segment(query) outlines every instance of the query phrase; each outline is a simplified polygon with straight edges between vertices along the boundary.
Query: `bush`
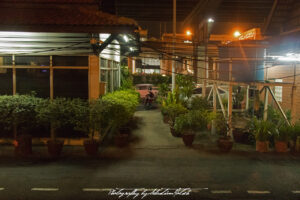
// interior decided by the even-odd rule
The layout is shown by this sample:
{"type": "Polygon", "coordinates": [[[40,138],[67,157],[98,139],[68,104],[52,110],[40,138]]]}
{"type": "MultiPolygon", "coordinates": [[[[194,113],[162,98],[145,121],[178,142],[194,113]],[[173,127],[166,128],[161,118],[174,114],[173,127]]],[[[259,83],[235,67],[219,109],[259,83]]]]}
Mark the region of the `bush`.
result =
{"type": "Polygon", "coordinates": [[[30,134],[31,131],[38,125],[36,122],[36,118],[37,114],[35,108],[37,105],[42,104],[44,100],[40,98],[35,97],[31,95],[17,95],[11,96],[3,95],[5,96],[0,96],[0,120],[4,128],[8,130],[12,130],[14,126],[19,134],[30,134]]]}
{"type": "Polygon", "coordinates": [[[208,122],[213,119],[212,118],[213,114],[207,111],[199,110],[193,110],[185,114],[181,115],[176,118],[174,127],[177,133],[178,132],[183,133],[184,131],[193,130],[191,131],[204,130],[207,126],[208,122]]]}
{"type": "Polygon", "coordinates": [[[193,110],[206,110],[210,109],[210,106],[208,101],[204,98],[196,96],[197,97],[193,97],[191,100],[190,109],[193,110]]]}
{"type": "Polygon", "coordinates": [[[164,111],[169,118],[172,124],[176,123],[175,122],[176,117],[177,117],[188,112],[188,111],[185,107],[178,103],[172,103],[164,107],[164,111]]]}
{"type": "Polygon", "coordinates": [[[272,135],[276,130],[276,128],[272,122],[268,121],[259,120],[255,118],[251,121],[250,129],[251,131],[255,136],[256,141],[260,141],[264,142],[265,141],[269,141],[272,135]]]}
{"type": "MultiPolygon", "coordinates": [[[[53,100],[44,101],[36,106],[37,117],[38,121],[46,126],[50,124],[54,131],[53,131],[51,135],[52,139],[56,139],[56,130],[60,128],[65,126],[69,126],[74,124],[74,122],[78,116],[78,113],[81,113],[82,109],[87,106],[87,102],[84,101],[80,99],[74,99],[70,100],[65,98],[57,98],[53,100]]],[[[85,112],[82,113],[86,114],[85,112]]]]}
{"type": "Polygon", "coordinates": [[[277,141],[281,141],[288,142],[290,140],[292,132],[293,132],[293,128],[292,126],[284,125],[282,126],[278,129],[277,128],[274,132],[274,139],[277,141]]]}

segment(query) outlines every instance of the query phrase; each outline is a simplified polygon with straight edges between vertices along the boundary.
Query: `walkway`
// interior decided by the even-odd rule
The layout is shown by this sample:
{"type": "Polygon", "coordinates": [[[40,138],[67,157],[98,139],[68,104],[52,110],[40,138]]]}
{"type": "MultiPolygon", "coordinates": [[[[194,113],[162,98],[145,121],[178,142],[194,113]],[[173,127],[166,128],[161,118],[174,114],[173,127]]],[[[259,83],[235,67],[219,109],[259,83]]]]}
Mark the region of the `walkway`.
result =
{"type": "Polygon", "coordinates": [[[133,131],[133,135],[135,135],[138,139],[137,143],[135,145],[136,148],[170,148],[183,147],[183,143],[181,139],[182,138],[176,138],[172,136],[170,132],[169,125],[163,123],[162,116],[160,112],[161,111],[157,109],[155,110],[145,110],[137,111],[135,115],[138,119],[139,120],[139,124],[137,129],[133,131]]]}

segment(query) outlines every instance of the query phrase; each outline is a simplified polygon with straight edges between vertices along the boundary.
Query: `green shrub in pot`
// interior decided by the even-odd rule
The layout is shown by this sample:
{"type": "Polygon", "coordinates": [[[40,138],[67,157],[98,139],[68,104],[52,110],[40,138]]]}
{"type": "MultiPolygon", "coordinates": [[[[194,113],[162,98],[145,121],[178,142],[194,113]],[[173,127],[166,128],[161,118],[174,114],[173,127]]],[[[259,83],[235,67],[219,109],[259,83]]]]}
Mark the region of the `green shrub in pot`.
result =
{"type": "Polygon", "coordinates": [[[16,141],[15,143],[15,152],[19,155],[27,155],[32,153],[31,132],[34,128],[38,126],[36,119],[37,114],[35,110],[35,107],[43,102],[43,99],[36,97],[32,95],[14,95],[12,96],[4,95],[0,97],[0,120],[4,128],[10,131],[14,131],[14,137],[16,141]]]}
{"type": "Polygon", "coordinates": [[[177,116],[175,122],[174,127],[175,131],[181,134],[184,142],[186,146],[191,146],[193,142],[195,136],[195,132],[198,131],[204,130],[206,127],[208,122],[213,118],[214,114],[208,111],[194,110],[192,110],[187,113],[177,116]]]}
{"type": "Polygon", "coordinates": [[[252,129],[253,133],[255,136],[256,143],[256,147],[257,151],[262,152],[268,152],[269,150],[269,142],[272,135],[276,130],[276,128],[274,124],[270,121],[257,120],[255,117],[252,121],[252,129]]]}
{"type": "Polygon", "coordinates": [[[170,104],[165,107],[165,112],[166,112],[168,117],[169,117],[171,127],[172,126],[173,126],[175,122],[176,117],[177,117],[188,112],[187,108],[185,108],[182,104],[178,103],[172,103],[170,104]]]}
{"type": "Polygon", "coordinates": [[[65,98],[56,98],[56,99],[43,102],[43,104],[39,104],[36,108],[38,121],[42,123],[47,126],[50,122],[51,126],[51,139],[47,142],[49,154],[53,156],[59,156],[62,150],[63,145],[64,141],[58,140],[57,139],[56,130],[64,126],[72,124],[74,121],[75,113],[79,110],[77,110],[80,105],[84,104],[83,100],[77,99],[69,100],[65,98]]]}

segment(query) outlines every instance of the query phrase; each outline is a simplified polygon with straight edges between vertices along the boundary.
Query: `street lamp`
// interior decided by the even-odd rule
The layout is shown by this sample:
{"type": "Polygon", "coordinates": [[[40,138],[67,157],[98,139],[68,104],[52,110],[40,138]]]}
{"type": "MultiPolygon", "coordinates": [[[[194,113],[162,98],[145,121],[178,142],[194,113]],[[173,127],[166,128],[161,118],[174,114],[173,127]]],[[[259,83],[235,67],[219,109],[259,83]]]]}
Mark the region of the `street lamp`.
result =
{"type": "Polygon", "coordinates": [[[233,34],[235,38],[237,38],[241,36],[241,33],[239,31],[235,31],[234,34],[233,34]]]}

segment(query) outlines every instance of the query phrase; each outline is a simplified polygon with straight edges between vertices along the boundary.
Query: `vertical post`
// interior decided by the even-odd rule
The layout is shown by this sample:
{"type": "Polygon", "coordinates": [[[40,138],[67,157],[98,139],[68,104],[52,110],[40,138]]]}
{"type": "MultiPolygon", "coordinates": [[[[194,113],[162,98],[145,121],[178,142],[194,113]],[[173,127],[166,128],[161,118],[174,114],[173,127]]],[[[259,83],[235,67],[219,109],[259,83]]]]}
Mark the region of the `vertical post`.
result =
{"type": "Polygon", "coordinates": [[[295,62],[294,64],[294,76],[292,89],[291,100],[291,111],[292,123],[293,125],[296,121],[296,109],[295,105],[296,97],[296,74],[297,68],[296,70],[297,66],[295,62]]]}
{"type": "MultiPolygon", "coordinates": [[[[217,94],[216,83],[214,80],[213,85],[213,112],[216,113],[217,113],[217,94]]],[[[214,119],[212,122],[212,127],[211,132],[212,134],[216,134],[216,123],[214,119]]],[[[215,81],[215,76],[216,66],[214,61],[213,70],[213,78],[215,81]]]]}
{"type": "Polygon", "coordinates": [[[13,69],[13,95],[16,95],[16,70],[15,65],[16,67],[15,60],[15,55],[12,55],[12,63],[13,67],[12,65],[13,69]]]}
{"type": "Polygon", "coordinates": [[[89,58],[89,68],[88,77],[89,85],[88,83],[89,89],[89,99],[98,99],[100,94],[99,87],[100,89],[100,82],[99,84],[100,76],[99,58],[99,56],[95,55],[90,55],[89,58]]]}
{"type": "Polygon", "coordinates": [[[231,136],[232,139],[232,83],[231,85],[232,77],[232,60],[230,60],[229,65],[229,82],[230,80],[228,95],[228,125],[229,129],[228,136],[231,136]]]}
{"type": "Polygon", "coordinates": [[[267,121],[268,115],[268,90],[266,85],[265,87],[265,92],[264,107],[264,111],[263,120],[266,121],[267,121]]]}
{"type": "Polygon", "coordinates": [[[114,61],[112,60],[108,60],[109,64],[110,72],[111,73],[110,78],[111,79],[110,82],[111,83],[110,86],[111,88],[110,89],[112,93],[114,90],[114,61]]]}
{"type": "Polygon", "coordinates": [[[249,108],[249,87],[250,87],[248,84],[246,91],[246,110],[250,109],[249,108]]]}
{"type": "Polygon", "coordinates": [[[54,97],[54,89],[53,80],[54,76],[53,65],[53,58],[54,57],[50,56],[50,67],[49,65],[50,69],[50,99],[53,99],[54,97]]]}
{"type": "Polygon", "coordinates": [[[175,69],[175,46],[176,30],[176,9],[177,5],[176,4],[176,0],[173,0],[173,47],[172,64],[172,91],[176,90],[175,89],[175,77],[176,79],[175,74],[176,70],[175,69]]]}

